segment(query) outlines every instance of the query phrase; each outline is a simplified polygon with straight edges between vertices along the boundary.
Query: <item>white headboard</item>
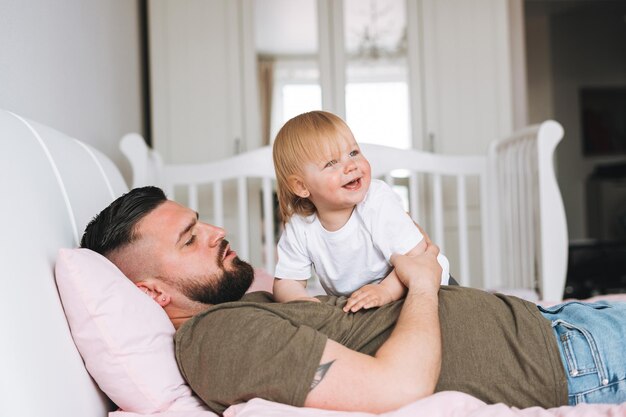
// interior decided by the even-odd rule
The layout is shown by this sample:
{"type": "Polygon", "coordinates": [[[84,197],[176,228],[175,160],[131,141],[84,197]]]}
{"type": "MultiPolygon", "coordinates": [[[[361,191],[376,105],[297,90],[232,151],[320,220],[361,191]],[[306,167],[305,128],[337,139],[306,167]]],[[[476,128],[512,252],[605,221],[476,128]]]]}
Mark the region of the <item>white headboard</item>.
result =
{"type": "Polygon", "coordinates": [[[0,344],[0,407],[2,416],[39,417],[59,417],[64,416],[105,417],[112,405],[92,381],[73,342],[57,291],[53,272],[58,250],[62,247],[76,247],[88,221],[116,197],[127,191],[127,186],[115,165],[100,152],[59,132],[6,111],[0,110],[0,181],[2,193],[0,253],[2,300],[0,307],[3,335],[0,344]]]}

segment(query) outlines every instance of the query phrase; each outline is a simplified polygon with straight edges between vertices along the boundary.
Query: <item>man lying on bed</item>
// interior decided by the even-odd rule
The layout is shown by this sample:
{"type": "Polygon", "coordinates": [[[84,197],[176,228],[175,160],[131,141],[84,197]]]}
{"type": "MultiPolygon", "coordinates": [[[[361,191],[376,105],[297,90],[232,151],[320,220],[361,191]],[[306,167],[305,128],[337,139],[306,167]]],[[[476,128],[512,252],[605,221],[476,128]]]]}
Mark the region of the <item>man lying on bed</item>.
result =
{"type": "Polygon", "coordinates": [[[141,289],[163,307],[176,327],[176,355],[180,369],[194,391],[215,411],[221,412],[230,405],[257,397],[298,406],[378,412],[394,409],[437,391],[454,390],[471,394],[489,403],[501,402],[521,408],[531,406],[550,407],[581,402],[626,402],[626,303],[602,304],[575,303],[543,311],[531,303],[510,296],[496,295],[473,289],[439,285],[441,271],[436,259],[438,249],[431,245],[425,254],[414,258],[395,256],[392,263],[408,291],[406,299],[379,308],[345,314],[341,309],[347,299],[320,295],[321,302],[299,301],[284,304],[274,303],[269,293],[245,293],[253,278],[252,268],[238,258],[225,239],[225,230],[199,221],[196,212],[167,199],[159,188],[146,187],[134,190],[116,200],[88,225],[80,245],[105,255],[141,289]]]}

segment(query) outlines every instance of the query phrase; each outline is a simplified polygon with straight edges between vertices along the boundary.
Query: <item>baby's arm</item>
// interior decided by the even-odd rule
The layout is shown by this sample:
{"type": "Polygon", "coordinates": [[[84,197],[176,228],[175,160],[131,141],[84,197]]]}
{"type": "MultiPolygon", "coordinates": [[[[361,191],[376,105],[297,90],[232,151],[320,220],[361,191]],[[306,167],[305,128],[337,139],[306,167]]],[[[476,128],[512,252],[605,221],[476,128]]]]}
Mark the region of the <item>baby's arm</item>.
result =
{"type": "Polygon", "coordinates": [[[274,278],[273,293],[275,301],[280,302],[286,302],[296,300],[306,300],[319,302],[319,300],[309,296],[306,290],[306,280],[298,280],[274,278]]]}
{"type": "MultiPolygon", "coordinates": [[[[400,299],[404,296],[406,289],[399,279],[394,269],[378,284],[368,284],[353,292],[347,302],[343,309],[346,312],[350,311],[355,312],[363,308],[367,309],[381,306],[400,299]]],[[[405,254],[409,256],[414,256],[425,253],[428,245],[428,242],[425,236],[413,249],[405,254]]]]}

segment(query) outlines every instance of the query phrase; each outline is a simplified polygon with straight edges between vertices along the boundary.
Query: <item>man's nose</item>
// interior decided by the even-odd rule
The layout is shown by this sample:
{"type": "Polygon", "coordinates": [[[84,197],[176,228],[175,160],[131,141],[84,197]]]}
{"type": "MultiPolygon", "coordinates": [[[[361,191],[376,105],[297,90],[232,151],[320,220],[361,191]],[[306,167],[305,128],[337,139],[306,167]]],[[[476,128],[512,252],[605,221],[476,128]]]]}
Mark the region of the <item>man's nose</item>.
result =
{"type": "Polygon", "coordinates": [[[209,245],[211,246],[215,246],[219,245],[221,241],[225,238],[226,234],[226,230],[222,228],[212,225],[207,225],[209,229],[208,231],[209,237],[209,245]]]}

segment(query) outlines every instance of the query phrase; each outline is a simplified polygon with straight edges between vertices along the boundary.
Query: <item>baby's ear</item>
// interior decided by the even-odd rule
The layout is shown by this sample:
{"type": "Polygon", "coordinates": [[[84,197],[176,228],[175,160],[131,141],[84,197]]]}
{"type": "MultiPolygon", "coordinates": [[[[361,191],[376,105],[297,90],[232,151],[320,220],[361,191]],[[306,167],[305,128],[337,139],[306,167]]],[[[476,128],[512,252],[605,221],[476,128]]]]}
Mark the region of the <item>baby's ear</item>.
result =
{"type": "Polygon", "coordinates": [[[291,175],[288,179],[289,189],[295,194],[302,198],[309,198],[310,194],[302,178],[296,175],[291,175]]]}

